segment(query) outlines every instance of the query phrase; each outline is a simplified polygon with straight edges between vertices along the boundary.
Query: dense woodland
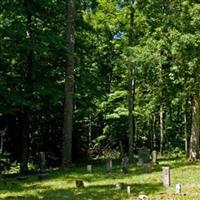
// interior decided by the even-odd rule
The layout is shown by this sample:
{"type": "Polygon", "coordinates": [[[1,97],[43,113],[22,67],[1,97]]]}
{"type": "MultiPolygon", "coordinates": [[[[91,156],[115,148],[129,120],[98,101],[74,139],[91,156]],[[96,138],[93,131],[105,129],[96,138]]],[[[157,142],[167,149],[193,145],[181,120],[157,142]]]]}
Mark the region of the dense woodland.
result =
{"type": "Polygon", "coordinates": [[[20,164],[21,173],[28,173],[28,163],[37,164],[39,151],[44,151],[47,157],[48,165],[67,167],[72,163],[81,162],[90,162],[95,159],[119,158],[128,155],[130,160],[134,162],[139,148],[145,146],[152,150],[156,150],[162,154],[171,152],[184,153],[192,160],[199,159],[200,101],[200,5],[198,0],[65,0],[2,0],[0,4],[0,124],[1,144],[0,154],[2,161],[10,163],[20,164]]]}

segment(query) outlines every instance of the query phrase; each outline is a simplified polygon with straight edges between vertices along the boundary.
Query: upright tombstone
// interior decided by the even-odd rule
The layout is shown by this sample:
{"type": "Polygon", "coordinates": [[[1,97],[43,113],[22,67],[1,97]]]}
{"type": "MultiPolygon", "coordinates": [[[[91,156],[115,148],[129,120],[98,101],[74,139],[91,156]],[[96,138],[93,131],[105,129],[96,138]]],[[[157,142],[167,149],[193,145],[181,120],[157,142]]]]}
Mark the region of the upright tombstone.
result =
{"type": "Polygon", "coordinates": [[[120,190],[124,189],[125,185],[123,182],[118,182],[116,185],[116,189],[120,190]]]}
{"type": "Polygon", "coordinates": [[[152,171],[152,167],[151,163],[144,163],[143,166],[144,173],[150,173],[152,171]]]}
{"type": "Polygon", "coordinates": [[[92,173],[92,165],[87,165],[87,172],[92,173]]]}
{"type": "Polygon", "coordinates": [[[44,179],[48,178],[48,173],[46,171],[46,163],[45,152],[39,152],[39,172],[41,173],[38,174],[38,178],[40,181],[44,179]]]}
{"type": "Polygon", "coordinates": [[[81,179],[75,181],[75,183],[77,188],[84,188],[84,184],[83,180],[79,180],[81,179]]]}
{"type": "Polygon", "coordinates": [[[170,168],[168,167],[162,167],[163,177],[163,184],[165,187],[169,187],[170,185],[170,168]]]}
{"type": "Polygon", "coordinates": [[[152,162],[154,165],[157,161],[157,154],[156,150],[153,150],[152,153],[152,162]]]}
{"type": "Polygon", "coordinates": [[[127,186],[127,194],[131,194],[131,186],[127,186]]]}
{"type": "Polygon", "coordinates": [[[180,194],[181,192],[181,184],[179,183],[177,184],[176,185],[176,194],[180,194]]]}
{"type": "Polygon", "coordinates": [[[128,164],[129,160],[128,156],[126,156],[122,158],[121,166],[122,168],[122,172],[124,173],[128,173],[128,164]]]}
{"type": "Polygon", "coordinates": [[[39,163],[40,173],[45,173],[46,171],[46,165],[45,152],[39,152],[39,163]]]}
{"type": "Polygon", "coordinates": [[[109,173],[113,172],[112,171],[112,160],[110,159],[106,161],[106,171],[109,173]]]}
{"type": "Polygon", "coordinates": [[[150,150],[148,148],[144,147],[143,147],[139,149],[138,154],[138,164],[142,164],[147,163],[150,161],[150,150]]]}

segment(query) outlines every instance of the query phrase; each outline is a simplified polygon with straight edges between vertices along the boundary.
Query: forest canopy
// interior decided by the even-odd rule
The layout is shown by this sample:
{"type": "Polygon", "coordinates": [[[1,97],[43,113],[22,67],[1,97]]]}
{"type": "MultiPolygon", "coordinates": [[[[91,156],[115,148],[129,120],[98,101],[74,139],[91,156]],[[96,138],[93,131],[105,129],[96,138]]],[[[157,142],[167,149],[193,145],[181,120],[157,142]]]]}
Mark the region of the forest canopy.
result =
{"type": "Polygon", "coordinates": [[[200,101],[200,6],[199,1],[191,0],[93,0],[69,1],[55,0],[30,0],[24,1],[8,0],[0,2],[0,133],[1,139],[0,158],[9,163],[21,163],[20,167],[22,173],[27,173],[29,162],[37,165],[38,153],[42,151],[46,153],[49,166],[58,166],[67,167],[70,163],[112,157],[117,158],[128,155],[130,160],[134,162],[139,147],[145,146],[151,150],[157,150],[161,154],[176,151],[187,155],[192,160],[199,159],[200,101]]]}

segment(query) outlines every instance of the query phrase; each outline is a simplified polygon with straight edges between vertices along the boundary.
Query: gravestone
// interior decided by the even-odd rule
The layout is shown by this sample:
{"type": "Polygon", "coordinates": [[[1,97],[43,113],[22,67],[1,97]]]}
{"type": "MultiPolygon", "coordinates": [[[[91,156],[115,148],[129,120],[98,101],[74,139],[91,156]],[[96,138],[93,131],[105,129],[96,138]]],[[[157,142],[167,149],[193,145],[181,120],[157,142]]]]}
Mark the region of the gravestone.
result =
{"type": "Polygon", "coordinates": [[[38,174],[38,179],[41,181],[48,178],[49,176],[49,174],[47,173],[42,173],[38,174]]]}
{"type": "Polygon", "coordinates": [[[162,167],[163,175],[163,184],[165,187],[169,187],[170,185],[170,168],[168,167],[162,167]]]}
{"type": "Polygon", "coordinates": [[[131,186],[127,186],[127,194],[131,194],[131,186]]]}
{"type": "Polygon", "coordinates": [[[124,173],[128,173],[128,166],[129,158],[126,156],[122,158],[121,166],[122,168],[122,172],[124,173]]]}
{"type": "Polygon", "coordinates": [[[18,180],[25,180],[29,177],[25,175],[24,175],[20,175],[15,178],[18,180]]]}
{"type": "Polygon", "coordinates": [[[107,160],[106,163],[106,171],[109,173],[113,172],[112,171],[112,160],[110,159],[111,160],[107,160]]]}
{"type": "Polygon", "coordinates": [[[143,147],[139,149],[138,154],[138,164],[142,164],[147,163],[150,161],[150,150],[148,148],[144,147],[143,147]]]}
{"type": "Polygon", "coordinates": [[[177,184],[176,185],[176,194],[180,194],[181,192],[181,184],[179,183],[177,184]]]}
{"type": "Polygon", "coordinates": [[[152,153],[152,163],[155,163],[153,164],[157,163],[157,154],[156,150],[153,150],[152,153]]]}
{"type": "Polygon", "coordinates": [[[45,173],[46,171],[46,165],[45,152],[40,152],[39,155],[39,163],[40,173],[45,173]]]}
{"type": "Polygon", "coordinates": [[[39,152],[39,170],[38,179],[41,181],[48,178],[49,175],[46,170],[46,163],[45,152],[39,152]]]}
{"type": "Polygon", "coordinates": [[[144,195],[139,195],[138,198],[138,200],[149,200],[148,196],[144,195]]]}
{"type": "Polygon", "coordinates": [[[116,184],[116,189],[120,190],[124,189],[125,186],[123,182],[120,182],[116,184]]]}
{"type": "Polygon", "coordinates": [[[150,173],[152,169],[151,163],[144,163],[143,166],[144,173],[150,173]]]}
{"type": "Polygon", "coordinates": [[[84,188],[84,185],[83,180],[76,180],[75,183],[77,188],[84,188]]]}
{"type": "Polygon", "coordinates": [[[87,165],[87,172],[92,173],[92,165],[87,165]]]}

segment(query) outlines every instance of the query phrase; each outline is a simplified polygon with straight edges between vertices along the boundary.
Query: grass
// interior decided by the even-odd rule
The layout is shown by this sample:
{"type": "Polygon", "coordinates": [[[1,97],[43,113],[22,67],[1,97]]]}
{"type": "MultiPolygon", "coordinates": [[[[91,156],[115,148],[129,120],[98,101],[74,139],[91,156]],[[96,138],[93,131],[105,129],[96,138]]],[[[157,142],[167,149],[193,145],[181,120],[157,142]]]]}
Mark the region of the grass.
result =
{"type": "Polygon", "coordinates": [[[10,178],[0,178],[0,200],[4,199],[7,200],[20,200],[24,199],[29,200],[37,200],[41,199],[48,200],[103,200],[135,200],[139,194],[144,194],[150,197],[151,200],[163,199],[164,200],[172,199],[177,200],[200,200],[200,183],[199,179],[200,163],[190,163],[183,159],[177,159],[175,160],[161,160],[158,165],[153,166],[151,173],[144,173],[143,168],[139,166],[132,165],[128,174],[123,174],[120,170],[119,165],[114,165],[112,174],[106,173],[104,165],[97,164],[93,167],[94,171],[90,174],[86,172],[85,167],[76,167],[67,171],[55,170],[50,171],[48,179],[40,181],[38,180],[37,175],[32,175],[25,180],[18,180],[14,177],[10,178]],[[171,186],[165,189],[162,185],[162,167],[167,165],[170,166],[171,172],[171,186]],[[126,189],[122,190],[116,190],[115,186],[119,181],[131,186],[131,195],[126,194],[126,189]],[[83,179],[86,188],[78,189],[75,186],[75,179],[83,179]],[[182,195],[175,195],[175,187],[176,183],[182,183],[182,195]]]}

